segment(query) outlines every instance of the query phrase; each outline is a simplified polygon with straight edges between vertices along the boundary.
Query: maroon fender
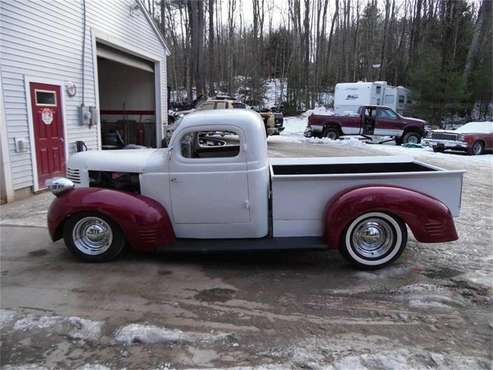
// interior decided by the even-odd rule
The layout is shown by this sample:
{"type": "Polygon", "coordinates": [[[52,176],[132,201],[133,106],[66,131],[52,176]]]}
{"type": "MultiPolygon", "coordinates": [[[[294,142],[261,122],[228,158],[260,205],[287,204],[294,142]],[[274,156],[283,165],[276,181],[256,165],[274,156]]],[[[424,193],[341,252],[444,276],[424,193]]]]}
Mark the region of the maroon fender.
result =
{"type": "Polygon", "coordinates": [[[427,195],[409,189],[392,186],[378,185],[370,185],[343,191],[336,195],[329,201],[326,211],[326,220],[325,237],[330,248],[339,248],[342,235],[345,229],[349,226],[350,222],[362,214],[371,211],[378,211],[392,214],[398,217],[409,226],[417,240],[426,243],[456,241],[458,237],[452,216],[447,206],[440,201],[427,195]]]}
{"type": "Polygon", "coordinates": [[[63,233],[63,225],[66,219],[72,215],[82,212],[97,212],[110,218],[121,227],[128,243],[132,248],[145,251],[150,251],[175,241],[175,236],[173,228],[167,213],[163,206],[154,200],[141,195],[101,188],[78,188],[62,194],[53,201],[48,210],[48,226],[51,238],[55,241],[61,238],[63,233]]]}

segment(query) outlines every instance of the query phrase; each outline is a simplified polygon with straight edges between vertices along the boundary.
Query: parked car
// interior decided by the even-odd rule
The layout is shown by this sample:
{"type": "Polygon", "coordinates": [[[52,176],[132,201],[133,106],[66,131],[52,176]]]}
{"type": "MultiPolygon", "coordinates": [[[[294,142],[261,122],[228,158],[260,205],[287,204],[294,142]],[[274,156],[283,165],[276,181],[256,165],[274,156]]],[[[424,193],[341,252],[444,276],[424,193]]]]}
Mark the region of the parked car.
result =
{"type": "MultiPolygon", "coordinates": [[[[216,109],[246,109],[249,107],[243,103],[236,100],[230,100],[224,97],[217,99],[211,99],[206,101],[197,107],[197,111],[216,109]]],[[[266,136],[273,135],[278,135],[284,130],[283,123],[283,119],[279,120],[273,112],[267,109],[262,109],[260,110],[256,110],[262,117],[264,121],[266,136]]],[[[282,117],[282,112],[277,116],[281,115],[282,117]]]]}
{"type": "Polygon", "coordinates": [[[366,105],[359,108],[358,113],[352,113],[350,112],[346,115],[336,115],[314,114],[309,116],[308,123],[305,133],[305,137],[326,137],[335,140],[344,135],[355,135],[383,137],[392,137],[398,146],[403,143],[419,143],[426,133],[425,126],[428,122],[415,118],[403,117],[388,107],[382,106],[366,105]]]}
{"type": "Polygon", "coordinates": [[[479,155],[493,150],[493,122],[489,121],[490,122],[470,122],[454,130],[433,130],[426,139],[423,140],[424,144],[432,147],[434,152],[442,152],[449,149],[454,150],[466,151],[469,155],[479,155]]]}
{"type": "Polygon", "coordinates": [[[127,244],[132,248],[143,251],[153,251],[161,247],[176,251],[296,249],[339,249],[344,256],[358,267],[374,269],[387,265],[399,257],[407,243],[407,224],[418,242],[428,243],[453,241],[458,238],[452,216],[459,216],[463,171],[447,171],[406,157],[278,158],[269,160],[263,122],[257,113],[247,110],[194,112],[182,118],[172,137],[169,148],[121,151],[116,155],[108,151],[88,151],[75,154],[69,160],[68,171],[72,181],[62,178],[51,180],[49,187],[57,196],[48,210],[49,233],[54,241],[63,237],[67,248],[81,260],[93,262],[106,261],[116,258],[127,244]]]}

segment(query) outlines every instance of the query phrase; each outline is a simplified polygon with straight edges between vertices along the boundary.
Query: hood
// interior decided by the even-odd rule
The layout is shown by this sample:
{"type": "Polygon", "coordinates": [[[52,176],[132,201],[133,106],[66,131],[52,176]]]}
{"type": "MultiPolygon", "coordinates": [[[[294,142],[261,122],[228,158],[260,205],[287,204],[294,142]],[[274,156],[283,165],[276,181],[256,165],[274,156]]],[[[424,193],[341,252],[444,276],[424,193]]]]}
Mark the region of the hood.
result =
{"type": "Polygon", "coordinates": [[[425,125],[427,122],[425,120],[409,117],[402,116],[402,117],[406,122],[421,125],[425,125]]]}
{"type": "Polygon", "coordinates": [[[74,169],[125,172],[141,173],[153,171],[159,168],[164,168],[167,162],[167,149],[130,149],[126,150],[108,150],[102,151],[98,150],[81,152],[75,154],[70,157],[68,167],[74,169]]]}

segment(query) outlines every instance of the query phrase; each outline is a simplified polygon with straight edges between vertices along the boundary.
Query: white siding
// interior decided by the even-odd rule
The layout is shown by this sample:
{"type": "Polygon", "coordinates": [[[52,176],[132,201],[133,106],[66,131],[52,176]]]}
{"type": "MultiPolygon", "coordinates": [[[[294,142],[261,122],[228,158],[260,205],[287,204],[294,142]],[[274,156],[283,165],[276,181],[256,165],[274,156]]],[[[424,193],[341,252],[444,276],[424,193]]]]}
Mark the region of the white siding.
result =
{"type": "MultiPolygon", "coordinates": [[[[78,126],[78,107],[82,101],[81,80],[81,62],[83,26],[82,17],[82,0],[29,1],[25,0],[0,0],[0,76],[2,81],[13,187],[19,189],[33,185],[33,173],[30,152],[14,153],[14,137],[29,138],[28,114],[25,89],[25,76],[36,78],[59,81],[63,84],[70,81],[77,85],[77,96],[69,98],[62,85],[62,91],[64,95],[64,121],[70,150],[74,141],[84,140],[90,149],[98,149],[99,127],[78,126]]],[[[86,52],[84,57],[85,69],[85,105],[96,105],[94,58],[97,50],[93,50],[92,35],[121,48],[126,48],[142,56],[148,56],[159,61],[161,85],[161,112],[162,122],[166,121],[166,70],[165,49],[143,12],[138,10],[130,17],[130,7],[136,4],[135,0],[86,0],[86,52]]]]}

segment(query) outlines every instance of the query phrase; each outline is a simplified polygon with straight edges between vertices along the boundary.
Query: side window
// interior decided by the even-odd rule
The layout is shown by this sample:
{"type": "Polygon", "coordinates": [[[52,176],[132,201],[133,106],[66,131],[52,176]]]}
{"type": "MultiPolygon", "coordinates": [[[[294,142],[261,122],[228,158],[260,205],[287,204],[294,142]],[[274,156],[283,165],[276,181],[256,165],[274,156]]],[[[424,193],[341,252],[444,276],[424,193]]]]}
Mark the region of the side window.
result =
{"type": "Polygon", "coordinates": [[[383,109],[378,109],[377,112],[377,118],[386,119],[397,119],[397,115],[391,110],[383,109]]]}
{"type": "Polygon", "coordinates": [[[226,102],[218,102],[216,104],[216,108],[214,109],[226,109],[226,102]]]}
{"type": "Polygon", "coordinates": [[[232,104],[233,108],[241,109],[245,109],[246,108],[245,104],[241,103],[239,103],[233,102],[232,104]]]}
{"type": "Polygon", "coordinates": [[[216,131],[194,131],[186,134],[180,139],[181,155],[186,158],[216,158],[235,157],[239,155],[240,151],[240,137],[238,133],[224,130],[216,131]]]}

